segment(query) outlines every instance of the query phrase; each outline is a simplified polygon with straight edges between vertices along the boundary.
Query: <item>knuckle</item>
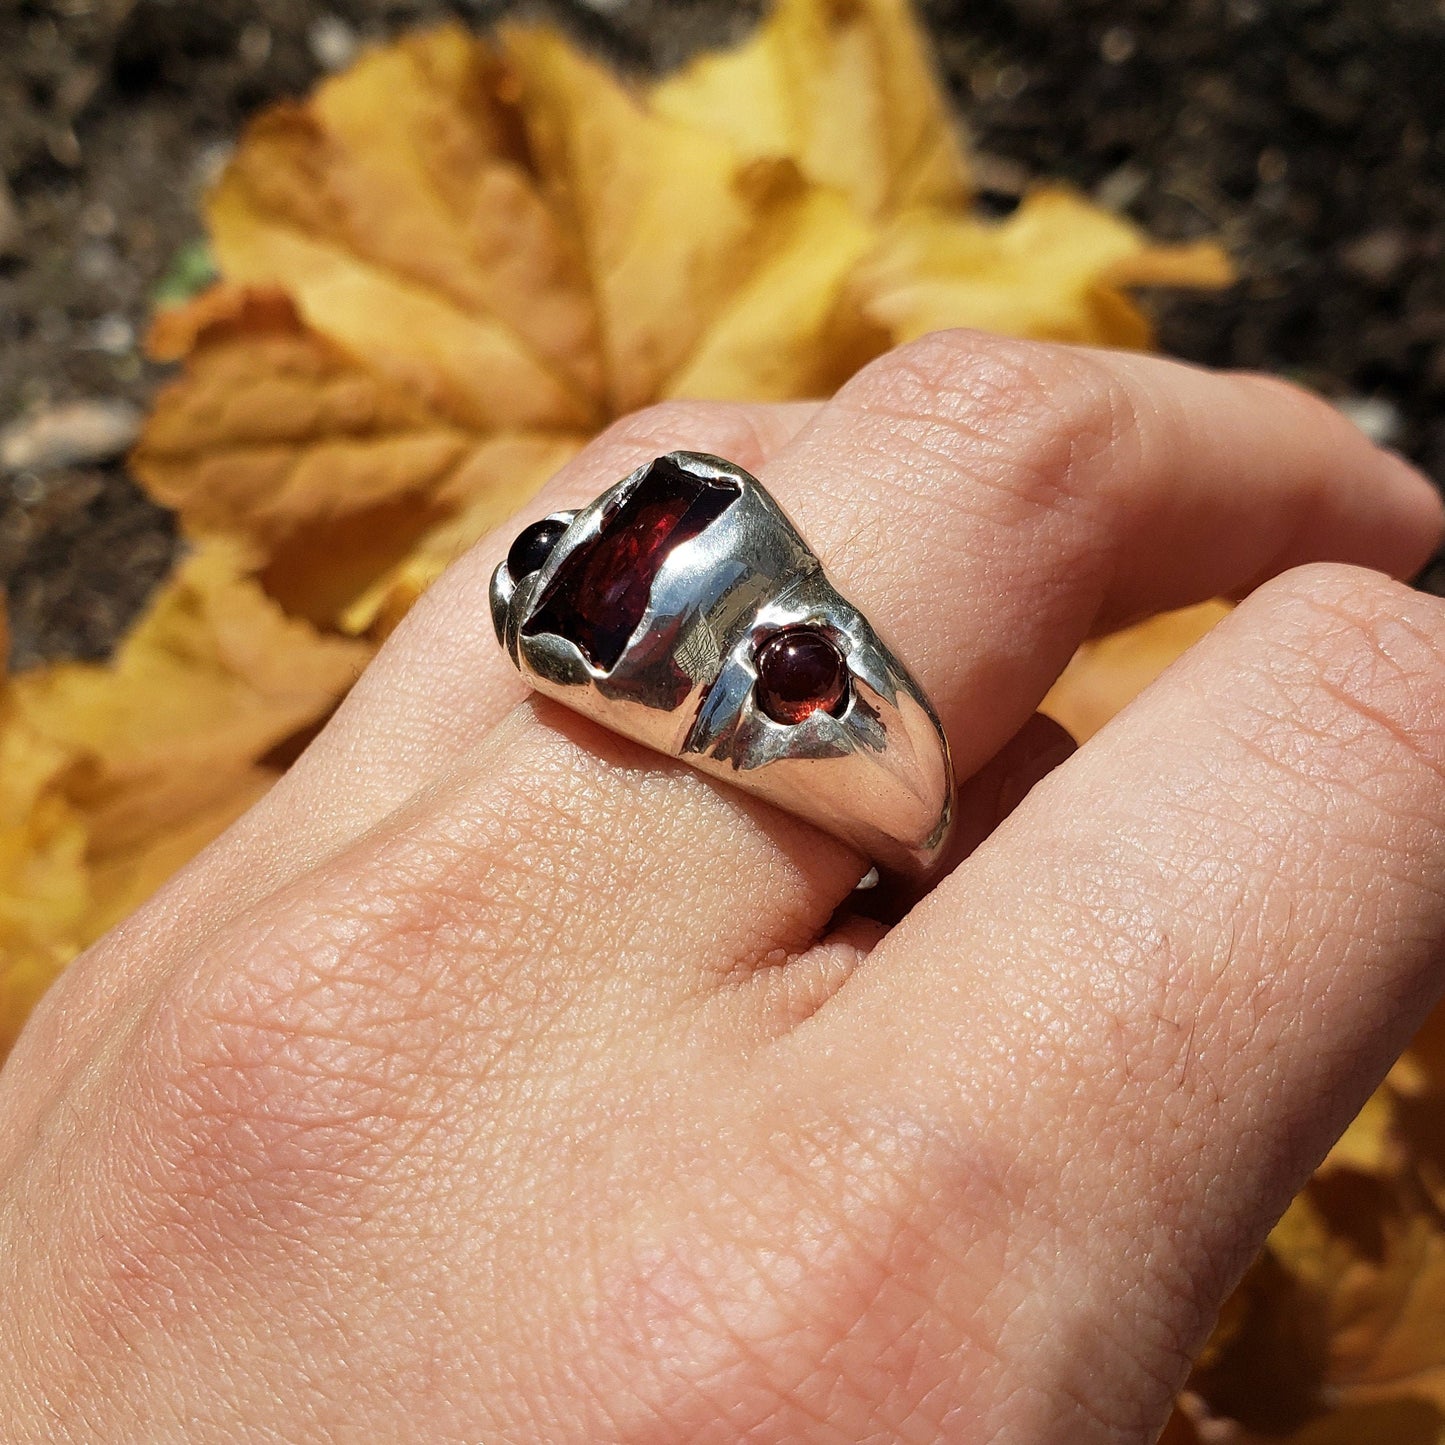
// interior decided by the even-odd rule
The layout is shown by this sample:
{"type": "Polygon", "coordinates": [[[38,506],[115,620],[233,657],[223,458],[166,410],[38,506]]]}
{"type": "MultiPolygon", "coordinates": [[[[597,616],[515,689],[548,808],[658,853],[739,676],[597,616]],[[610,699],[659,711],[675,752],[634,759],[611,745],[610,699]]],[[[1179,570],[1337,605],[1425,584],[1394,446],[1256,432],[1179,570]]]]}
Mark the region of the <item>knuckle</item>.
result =
{"type": "Polygon", "coordinates": [[[899,440],[946,463],[943,467],[917,469],[923,482],[933,479],[943,497],[956,494],[959,469],[982,487],[991,513],[1010,525],[1089,505],[1103,493],[1113,477],[1129,475],[1128,461],[1142,441],[1136,402],[1123,376],[1102,357],[1079,349],[958,330],[933,333],[901,347],[863,370],[839,395],[838,401],[858,413],[864,431],[877,430],[879,450],[897,449],[899,440]]]}
{"type": "Polygon", "coordinates": [[[1377,572],[1340,564],[1313,564],[1292,570],[1261,588],[1243,605],[1275,644],[1266,667],[1283,687],[1292,718],[1320,736],[1353,746],[1366,734],[1436,776],[1445,779],[1445,601],[1418,592],[1377,572]]]}

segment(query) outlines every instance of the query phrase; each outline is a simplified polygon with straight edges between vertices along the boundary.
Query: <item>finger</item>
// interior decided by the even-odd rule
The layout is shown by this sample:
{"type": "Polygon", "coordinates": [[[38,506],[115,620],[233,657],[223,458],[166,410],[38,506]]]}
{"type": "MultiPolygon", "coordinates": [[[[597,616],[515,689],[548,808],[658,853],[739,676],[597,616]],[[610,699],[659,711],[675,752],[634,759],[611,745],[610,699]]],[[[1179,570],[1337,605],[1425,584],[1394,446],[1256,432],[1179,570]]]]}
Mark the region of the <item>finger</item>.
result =
{"type": "MultiPolygon", "coordinates": [[[[1341,415],[1300,391],[1260,378],[1224,377],[1149,358],[1040,346],[948,332],[895,353],[867,370],[824,409],[671,406],[639,416],[591,446],[539,501],[534,514],[588,500],[642,458],[676,444],[716,451],[764,474],[842,587],[904,647],[926,684],[953,702],[949,730],[962,776],[979,767],[1022,725],[1080,639],[1099,625],[1241,587],[1300,559],[1337,557],[1401,572],[1417,567],[1438,535],[1441,509],[1433,491],[1406,465],[1374,449],[1341,415]]],[[[299,818],[335,818],[335,836],[352,836],[416,785],[414,779],[458,756],[524,692],[486,627],[488,578],[513,532],[509,527],[453,569],[366,678],[299,776],[276,802],[299,818]]]]}
{"type": "MultiPolygon", "coordinates": [[[[1306,394],[1258,378],[1225,377],[1147,358],[1035,346],[951,332],[900,351],[864,372],[825,408],[668,407],[628,422],[588,449],[537,502],[534,514],[587,500],[645,456],[679,443],[717,451],[764,473],[840,584],[893,636],[946,707],[957,764],[964,777],[983,764],[1027,718],[1081,638],[1098,625],[1237,588],[1303,558],[1341,558],[1403,572],[1418,566],[1438,535],[1441,508],[1432,490],[1410,468],[1375,449],[1340,415],[1306,394]]],[[[270,812],[333,821],[335,836],[352,836],[479,737],[524,691],[486,627],[488,578],[512,533],[510,528],[454,567],[359,686],[352,700],[270,812]]]]}
{"type": "MultiPolygon", "coordinates": [[[[1436,541],[1441,509],[1429,485],[1322,404],[1250,378],[1215,375],[1160,361],[949,332],[903,348],[863,371],[760,471],[844,592],[891,638],[939,707],[962,776],[976,771],[1024,723],[1079,641],[1105,618],[1227,590],[1292,559],[1303,536],[1322,552],[1393,570],[1412,570],[1436,541]]],[[[524,729],[508,735],[515,754],[463,751],[434,783],[429,818],[405,829],[397,846],[436,852],[431,870],[407,870],[417,897],[444,899],[500,852],[507,854],[509,894],[536,912],[530,928],[540,956],[576,927],[560,903],[585,913],[596,878],[627,878],[647,859],[644,884],[624,890],[625,905],[655,940],[668,935],[680,1002],[693,997],[699,970],[674,963],[704,950],[703,975],[723,978],[802,944],[821,928],[867,866],[850,849],[688,772],[617,746],[592,726],[574,726],[564,736],[585,754],[573,769],[524,729]],[[517,758],[569,777],[579,807],[538,806],[517,758]],[[469,820],[502,793],[496,836],[476,832],[469,820]],[[658,816],[679,820],[659,860],[658,816]],[[559,898],[555,870],[566,859],[574,874],[559,898]],[[448,840],[465,835],[469,852],[459,859],[448,840]]],[[[324,786],[308,764],[257,821],[242,863],[188,886],[248,899],[315,860],[317,834],[351,839],[363,821],[332,795],[352,790],[390,747],[403,757],[405,777],[424,765],[402,735],[372,747],[367,714],[396,682],[399,713],[420,715],[425,738],[467,737],[467,699],[481,692],[464,666],[431,678],[463,637],[487,634],[487,552],[396,640],[392,652],[409,654],[362,688],[317,758],[336,760],[324,786]],[[296,840],[277,846],[291,824],[296,840]]],[[[629,954],[625,924],[595,941],[650,979],[661,960],[648,950],[629,954]]],[[[182,904],[174,933],[195,925],[195,908],[182,904]]]]}
{"type": "MultiPolygon", "coordinates": [[[[943,1264],[934,1281],[967,1274],[970,1310],[1010,1321],[985,1369],[993,1381],[1029,1379],[1040,1393],[1035,1438],[1114,1439],[1105,1424],[1151,1439],[1220,1301],[1288,1200],[1390,1065],[1445,984],[1445,605],[1353,568],[1306,568],[1262,590],[1031,795],[1011,819],[885,939],[837,996],[793,1038],[810,1098],[837,1101],[851,1128],[919,1142],[917,1198],[943,1264]]],[[[946,1308],[947,1291],[934,1287],[929,1307],[946,1308]]]]}

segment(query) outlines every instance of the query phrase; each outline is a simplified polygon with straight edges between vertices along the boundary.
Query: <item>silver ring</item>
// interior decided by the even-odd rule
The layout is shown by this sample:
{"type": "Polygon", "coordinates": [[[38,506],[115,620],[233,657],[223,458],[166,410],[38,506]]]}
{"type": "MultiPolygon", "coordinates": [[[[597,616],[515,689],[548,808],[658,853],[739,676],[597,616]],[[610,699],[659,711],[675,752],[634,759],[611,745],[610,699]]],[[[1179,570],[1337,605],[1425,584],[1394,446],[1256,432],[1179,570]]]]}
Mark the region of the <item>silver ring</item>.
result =
{"type": "Polygon", "coordinates": [[[525,679],[538,690],[617,732],[758,796],[847,841],[884,869],[916,875],[938,860],[952,815],[953,778],[946,736],[926,695],[865,619],[827,580],[821,564],[762,485],[745,470],[714,456],[678,450],[644,465],[579,511],[561,511],[524,528],[493,575],[489,596],[497,637],[525,679]]]}

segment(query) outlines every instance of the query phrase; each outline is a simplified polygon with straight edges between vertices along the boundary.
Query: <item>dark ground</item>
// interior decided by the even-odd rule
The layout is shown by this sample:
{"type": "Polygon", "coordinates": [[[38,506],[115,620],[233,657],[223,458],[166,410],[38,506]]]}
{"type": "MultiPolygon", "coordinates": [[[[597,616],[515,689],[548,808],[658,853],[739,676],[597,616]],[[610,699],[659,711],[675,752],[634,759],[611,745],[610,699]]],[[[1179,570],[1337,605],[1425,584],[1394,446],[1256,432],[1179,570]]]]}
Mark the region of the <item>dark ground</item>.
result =
{"type": "MultiPolygon", "coordinates": [[[[1168,239],[1217,234],[1233,249],[1246,279],[1225,296],[1157,299],[1165,348],[1210,363],[1268,368],[1301,378],[1352,406],[1373,431],[1445,476],[1445,0],[924,0],[951,85],[973,132],[990,205],[1005,211],[1031,176],[1068,178],[1168,239]]],[[[159,376],[136,349],[154,291],[195,253],[198,195],[252,110],[278,95],[298,93],[360,40],[452,12],[484,24],[509,6],[494,0],[0,0],[0,423],[77,398],[144,402],[159,376]]],[[[103,654],[166,568],[173,543],[166,519],[136,495],[115,463],[0,469],[0,575],[10,592],[14,663],[103,654]]],[[[670,65],[701,44],[741,33],[760,6],[723,0],[555,0],[544,7],[627,65],[670,65]]]]}

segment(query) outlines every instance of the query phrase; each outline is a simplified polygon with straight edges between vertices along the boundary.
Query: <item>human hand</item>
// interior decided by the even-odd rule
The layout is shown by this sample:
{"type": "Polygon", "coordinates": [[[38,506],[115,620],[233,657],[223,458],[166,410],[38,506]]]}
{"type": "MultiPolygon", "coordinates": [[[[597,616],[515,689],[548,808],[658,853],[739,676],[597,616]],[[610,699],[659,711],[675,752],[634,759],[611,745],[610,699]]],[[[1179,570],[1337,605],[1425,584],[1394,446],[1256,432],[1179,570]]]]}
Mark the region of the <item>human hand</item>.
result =
{"type": "Polygon", "coordinates": [[[414,611],[320,739],[260,806],[54,986],[0,1077],[0,1437],[8,1441],[1150,1441],[1219,1305],[1278,1213],[1383,1073],[1441,989],[1445,903],[1445,609],[1365,568],[1408,574],[1438,541],[1442,509],[1427,484],[1322,404],[1273,381],[1208,374],[1156,360],[946,333],[884,357],[822,408],[668,404],[615,427],[565,469],[527,515],[584,503],[640,462],[676,446],[719,453],[760,474],[850,598],[890,637],[941,711],[962,784],[957,866],[890,929],[848,911],[865,861],[825,835],[525,693],[491,633],[486,584],[516,525],[463,558],[414,611]],[[1146,613],[1263,584],[1231,617],[1078,754],[1033,710],[1083,637],[1146,613]]]}

